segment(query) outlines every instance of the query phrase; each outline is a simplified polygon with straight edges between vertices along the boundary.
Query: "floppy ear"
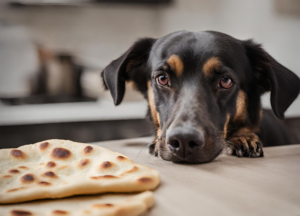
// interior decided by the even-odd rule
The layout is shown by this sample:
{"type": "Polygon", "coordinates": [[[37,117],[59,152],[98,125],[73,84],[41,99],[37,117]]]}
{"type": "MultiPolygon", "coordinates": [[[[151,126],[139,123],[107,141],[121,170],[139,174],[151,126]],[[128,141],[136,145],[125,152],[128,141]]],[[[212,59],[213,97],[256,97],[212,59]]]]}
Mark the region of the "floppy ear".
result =
{"type": "Polygon", "coordinates": [[[284,119],[284,113],[291,104],[297,97],[299,95],[300,87],[300,81],[299,77],[279,63],[273,58],[263,49],[262,49],[260,44],[256,44],[251,40],[247,40],[242,42],[246,50],[247,55],[253,68],[254,74],[257,80],[259,86],[262,87],[263,91],[262,93],[267,91],[271,91],[271,104],[273,111],[279,119],[284,119]]]}
{"type": "Polygon", "coordinates": [[[109,89],[113,98],[115,105],[119,105],[123,98],[125,91],[125,81],[133,81],[136,85],[137,89],[142,92],[145,97],[147,89],[147,80],[150,76],[149,68],[147,63],[152,46],[156,39],[148,38],[144,38],[139,40],[121,56],[118,59],[114,60],[103,70],[102,75],[104,81],[104,85],[109,89]]]}

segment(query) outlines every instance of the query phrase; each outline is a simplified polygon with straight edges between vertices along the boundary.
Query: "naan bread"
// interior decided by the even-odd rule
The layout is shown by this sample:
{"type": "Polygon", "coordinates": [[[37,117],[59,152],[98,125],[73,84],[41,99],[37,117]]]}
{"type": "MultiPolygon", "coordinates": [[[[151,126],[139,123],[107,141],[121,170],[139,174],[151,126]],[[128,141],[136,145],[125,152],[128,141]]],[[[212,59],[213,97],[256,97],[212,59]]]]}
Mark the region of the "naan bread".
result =
{"type": "Polygon", "coordinates": [[[73,216],[137,216],[143,213],[154,204],[154,200],[153,193],[149,191],[134,195],[130,194],[114,195],[116,194],[109,195],[105,195],[83,196],[61,199],[55,200],[36,201],[28,203],[4,205],[0,205],[0,215],[11,216],[68,216],[66,215],[73,216]]]}
{"type": "Polygon", "coordinates": [[[108,192],[137,192],[156,189],[160,181],[160,177],[158,171],[152,169],[135,163],[125,156],[99,146],[83,144],[64,140],[49,140],[31,145],[22,146],[16,149],[4,149],[0,150],[0,203],[14,203],[38,199],[51,198],[60,198],[74,195],[103,193],[108,192]]]}

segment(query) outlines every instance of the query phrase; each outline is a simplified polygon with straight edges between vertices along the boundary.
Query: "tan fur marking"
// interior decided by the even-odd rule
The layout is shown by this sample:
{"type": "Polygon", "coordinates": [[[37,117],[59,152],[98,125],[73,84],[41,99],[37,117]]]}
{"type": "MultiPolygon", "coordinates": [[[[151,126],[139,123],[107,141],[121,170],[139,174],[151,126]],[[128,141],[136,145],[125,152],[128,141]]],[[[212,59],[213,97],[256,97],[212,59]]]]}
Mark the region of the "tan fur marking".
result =
{"type": "Polygon", "coordinates": [[[242,127],[244,128],[240,128],[236,133],[235,131],[234,136],[244,136],[249,134],[253,134],[254,132],[253,128],[247,127],[242,127]]]}
{"type": "Polygon", "coordinates": [[[233,118],[233,121],[238,121],[242,122],[246,120],[247,116],[247,112],[246,107],[247,103],[246,99],[247,101],[246,95],[244,91],[240,90],[239,93],[236,103],[236,112],[233,118]]]}
{"type": "Polygon", "coordinates": [[[157,112],[155,103],[153,90],[151,86],[151,82],[149,80],[148,85],[148,101],[151,113],[154,123],[157,129],[158,128],[160,127],[159,116],[158,112],[157,112]]]}
{"type": "Polygon", "coordinates": [[[182,61],[178,55],[172,54],[174,55],[171,55],[167,61],[173,71],[175,72],[178,77],[182,74],[184,66],[182,61]]]}
{"type": "Polygon", "coordinates": [[[134,63],[133,60],[131,60],[127,63],[126,68],[126,73],[130,71],[129,70],[131,69],[131,67],[133,64],[134,63]]]}
{"type": "MultiPolygon", "coordinates": [[[[134,90],[137,90],[138,89],[134,81],[128,81],[126,82],[127,86],[126,87],[128,87],[134,90]]],[[[126,88],[126,89],[127,89],[128,88],[126,88]]]]}
{"type": "Polygon", "coordinates": [[[203,68],[204,75],[209,78],[214,70],[218,70],[221,65],[221,63],[219,59],[220,58],[214,57],[213,57],[209,59],[204,63],[203,68]]]}
{"type": "Polygon", "coordinates": [[[157,130],[157,137],[159,137],[160,136],[162,132],[161,133],[160,118],[159,113],[157,112],[155,103],[153,90],[151,86],[151,82],[149,80],[148,85],[148,101],[152,118],[154,122],[155,126],[157,130]]]}
{"type": "Polygon", "coordinates": [[[225,123],[223,133],[224,139],[226,139],[228,130],[228,126],[230,118],[230,116],[231,115],[227,114],[227,118],[225,123]]]}

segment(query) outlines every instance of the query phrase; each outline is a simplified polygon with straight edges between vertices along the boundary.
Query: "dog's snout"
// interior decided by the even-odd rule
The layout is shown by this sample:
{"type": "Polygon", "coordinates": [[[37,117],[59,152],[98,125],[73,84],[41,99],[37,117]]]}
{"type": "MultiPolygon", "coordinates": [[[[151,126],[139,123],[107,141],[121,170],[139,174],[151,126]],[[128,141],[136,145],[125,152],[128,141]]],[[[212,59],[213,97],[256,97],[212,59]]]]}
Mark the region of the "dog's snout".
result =
{"type": "Polygon", "coordinates": [[[170,150],[177,156],[182,159],[184,159],[188,161],[188,157],[194,153],[201,149],[205,142],[204,137],[203,131],[200,129],[197,130],[192,128],[178,127],[177,127],[173,129],[167,135],[167,143],[170,150]]]}

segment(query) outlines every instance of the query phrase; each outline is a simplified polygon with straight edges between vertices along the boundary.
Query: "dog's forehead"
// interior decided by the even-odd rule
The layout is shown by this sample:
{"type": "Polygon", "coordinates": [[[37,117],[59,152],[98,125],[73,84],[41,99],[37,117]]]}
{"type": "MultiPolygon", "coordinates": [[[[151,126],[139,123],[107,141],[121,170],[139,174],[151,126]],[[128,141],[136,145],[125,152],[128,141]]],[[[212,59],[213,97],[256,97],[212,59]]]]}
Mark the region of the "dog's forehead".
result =
{"type": "Polygon", "coordinates": [[[208,56],[217,55],[220,49],[217,42],[218,38],[213,34],[209,32],[197,32],[183,31],[179,31],[170,34],[158,39],[154,45],[151,51],[150,56],[152,68],[154,68],[160,65],[170,57],[170,56],[175,55],[179,56],[182,60],[184,59],[200,61],[208,56]]]}

